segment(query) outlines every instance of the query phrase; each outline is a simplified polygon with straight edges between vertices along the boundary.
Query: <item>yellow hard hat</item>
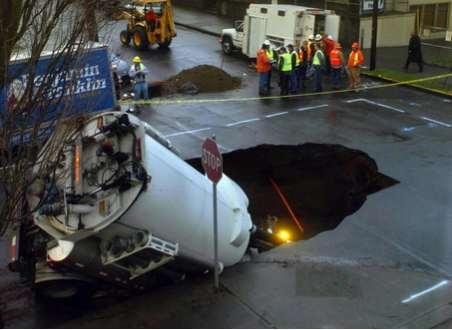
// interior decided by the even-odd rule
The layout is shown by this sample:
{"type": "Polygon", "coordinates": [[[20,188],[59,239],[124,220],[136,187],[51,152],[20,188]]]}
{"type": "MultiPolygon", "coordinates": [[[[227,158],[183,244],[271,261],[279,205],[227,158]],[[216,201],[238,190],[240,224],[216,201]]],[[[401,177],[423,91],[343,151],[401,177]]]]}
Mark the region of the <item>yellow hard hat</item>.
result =
{"type": "Polygon", "coordinates": [[[133,57],[132,61],[135,63],[140,63],[141,62],[141,58],[138,56],[134,56],[136,57],[133,57]]]}

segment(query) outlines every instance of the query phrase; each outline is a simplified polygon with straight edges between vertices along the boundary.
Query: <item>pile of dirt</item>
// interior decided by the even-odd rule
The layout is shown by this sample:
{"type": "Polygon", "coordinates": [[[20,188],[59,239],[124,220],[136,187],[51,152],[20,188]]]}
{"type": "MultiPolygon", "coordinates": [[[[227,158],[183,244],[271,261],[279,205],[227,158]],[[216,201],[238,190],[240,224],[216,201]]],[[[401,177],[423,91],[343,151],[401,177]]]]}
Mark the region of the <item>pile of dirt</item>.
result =
{"type": "Polygon", "coordinates": [[[182,71],[176,75],[169,78],[162,86],[165,94],[183,93],[187,94],[191,94],[215,92],[221,92],[234,89],[240,87],[241,82],[240,78],[233,77],[221,69],[217,67],[209,65],[201,65],[188,69],[182,71]]]}

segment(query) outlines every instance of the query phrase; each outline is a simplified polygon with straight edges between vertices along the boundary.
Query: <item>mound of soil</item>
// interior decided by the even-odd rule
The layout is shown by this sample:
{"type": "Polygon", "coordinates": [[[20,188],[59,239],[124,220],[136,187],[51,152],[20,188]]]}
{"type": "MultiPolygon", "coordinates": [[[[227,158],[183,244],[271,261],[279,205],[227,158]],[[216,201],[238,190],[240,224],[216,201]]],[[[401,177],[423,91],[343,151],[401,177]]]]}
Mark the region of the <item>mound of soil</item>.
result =
{"type": "Polygon", "coordinates": [[[217,67],[209,65],[201,65],[188,69],[184,70],[174,76],[169,78],[162,86],[165,94],[183,93],[194,94],[198,93],[221,92],[238,88],[241,82],[240,78],[234,77],[217,67]]]}

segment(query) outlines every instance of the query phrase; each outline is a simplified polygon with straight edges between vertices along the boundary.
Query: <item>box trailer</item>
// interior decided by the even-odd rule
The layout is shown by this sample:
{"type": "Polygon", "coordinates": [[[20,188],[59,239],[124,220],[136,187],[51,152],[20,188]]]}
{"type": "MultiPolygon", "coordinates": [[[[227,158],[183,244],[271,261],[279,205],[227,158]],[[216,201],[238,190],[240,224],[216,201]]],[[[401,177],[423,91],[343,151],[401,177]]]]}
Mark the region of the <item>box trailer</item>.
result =
{"type": "Polygon", "coordinates": [[[220,41],[224,53],[229,54],[235,49],[239,50],[245,55],[249,57],[256,57],[257,50],[260,48],[264,40],[268,40],[276,47],[291,44],[295,46],[300,46],[303,41],[308,39],[309,35],[313,35],[324,32],[337,40],[339,36],[340,16],[336,15],[334,11],[293,5],[269,4],[250,4],[243,21],[236,21],[233,28],[222,30],[220,41]]]}

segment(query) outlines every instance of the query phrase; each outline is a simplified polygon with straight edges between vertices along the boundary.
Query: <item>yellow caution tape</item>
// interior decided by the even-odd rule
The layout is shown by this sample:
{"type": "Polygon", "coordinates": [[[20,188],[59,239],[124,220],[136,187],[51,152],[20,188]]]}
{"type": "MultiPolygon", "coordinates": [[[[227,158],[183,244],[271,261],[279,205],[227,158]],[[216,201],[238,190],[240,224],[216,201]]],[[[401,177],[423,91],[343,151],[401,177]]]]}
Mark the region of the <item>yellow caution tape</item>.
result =
{"type": "MultiPolygon", "coordinates": [[[[240,102],[264,100],[283,99],[296,98],[312,96],[327,95],[352,92],[357,91],[370,90],[405,85],[415,84],[421,82],[434,80],[452,77],[452,73],[448,73],[439,75],[411,80],[397,82],[354,89],[349,89],[335,90],[320,92],[314,92],[281,96],[248,97],[216,99],[188,99],[184,98],[170,99],[162,99],[162,98],[150,100],[140,100],[136,101],[132,100],[123,101],[119,101],[119,105],[160,105],[183,104],[217,103],[234,102],[240,102]]],[[[443,95],[452,96],[452,93],[450,93],[426,87],[421,87],[421,88],[443,94],[443,95]]],[[[385,77],[379,77],[385,79],[385,77]]]]}

